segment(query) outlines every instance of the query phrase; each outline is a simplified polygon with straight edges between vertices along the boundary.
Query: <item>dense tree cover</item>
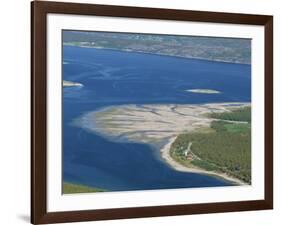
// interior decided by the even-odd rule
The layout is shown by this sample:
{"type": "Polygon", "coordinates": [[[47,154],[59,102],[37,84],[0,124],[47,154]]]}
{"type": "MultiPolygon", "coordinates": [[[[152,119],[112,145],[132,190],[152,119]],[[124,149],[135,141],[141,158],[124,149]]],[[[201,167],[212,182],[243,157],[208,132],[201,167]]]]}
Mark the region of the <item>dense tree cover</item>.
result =
{"type": "MultiPolygon", "coordinates": [[[[211,127],[213,131],[206,133],[199,132],[187,133],[179,135],[171,147],[171,153],[172,157],[182,164],[186,165],[190,164],[207,170],[225,172],[232,176],[236,177],[248,183],[251,183],[251,128],[250,123],[240,123],[220,121],[213,121],[211,127]],[[186,152],[191,141],[192,145],[189,152],[196,157],[187,157],[186,152]]],[[[245,121],[245,119],[249,120],[250,108],[244,109],[239,111],[229,112],[230,116],[225,113],[220,117],[224,119],[231,118],[236,121],[239,119],[245,121]]]]}
{"type": "Polygon", "coordinates": [[[251,122],[251,107],[245,107],[238,109],[234,110],[231,112],[217,113],[213,113],[209,115],[210,117],[218,119],[234,121],[240,121],[251,122]]]}

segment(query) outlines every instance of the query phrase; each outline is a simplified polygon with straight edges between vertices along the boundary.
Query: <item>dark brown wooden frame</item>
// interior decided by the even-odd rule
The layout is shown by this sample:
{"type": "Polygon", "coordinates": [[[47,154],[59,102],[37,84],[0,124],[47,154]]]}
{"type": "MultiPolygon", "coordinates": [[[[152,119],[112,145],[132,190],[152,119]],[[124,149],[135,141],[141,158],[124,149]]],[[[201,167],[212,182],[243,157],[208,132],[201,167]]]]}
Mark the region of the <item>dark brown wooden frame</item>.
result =
{"type": "Polygon", "coordinates": [[[181,215],[207,213],[269,209],[273,209],[273,17],[264,15],[256,15],[225,13],[193,11],[162,9],[129,7],[83,4],[50,2],[36,1],[31,3],[31,80],[31,98],[32,102],[31,115],[31,196],[31,223],[36,224],[99,220],[146,217],[181,215]],[[46,68],[46,50],[47,33],[46,26],[47,13],[106,16],[169,20],[211,22],[218,23],[261,25],[265,28],[265,102],[265,195],[265,199],[248,201],[215,203],[160,206],[131,208],[90,210],[78,211],[54,212],[48,213],[46,209],[46,202],[47,198],[46,187],[46,125],[47,121],[46,108],[46,68]]]}

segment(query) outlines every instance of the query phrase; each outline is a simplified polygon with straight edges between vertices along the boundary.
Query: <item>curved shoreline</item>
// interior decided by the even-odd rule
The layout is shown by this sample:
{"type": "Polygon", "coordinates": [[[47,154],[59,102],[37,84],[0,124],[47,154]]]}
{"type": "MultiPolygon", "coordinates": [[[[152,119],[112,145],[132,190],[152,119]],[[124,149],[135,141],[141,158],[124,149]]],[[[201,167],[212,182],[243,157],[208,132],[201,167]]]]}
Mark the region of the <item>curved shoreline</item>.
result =
{"type": "Polygon", "coordinates": [[[170,154],[170,148],[173,142],[176,140],[177,136],[174,136],[169,139],[168,143],[163,146],[160,150],[161,154],[161,156],[166,162],[166,163],[174,169],[178,171],[185,172],[196,173],[200,174],[204,174],[221,178],[224,180],[226,180],[238,185],[248,185],[248,184],[236,178],[228,176],[227,174],[223,173],[216,172],[212,171],[208,171],[197,167],[198,168],[193,168],[185,166],[184,166],[173,159],[170,154]]]}

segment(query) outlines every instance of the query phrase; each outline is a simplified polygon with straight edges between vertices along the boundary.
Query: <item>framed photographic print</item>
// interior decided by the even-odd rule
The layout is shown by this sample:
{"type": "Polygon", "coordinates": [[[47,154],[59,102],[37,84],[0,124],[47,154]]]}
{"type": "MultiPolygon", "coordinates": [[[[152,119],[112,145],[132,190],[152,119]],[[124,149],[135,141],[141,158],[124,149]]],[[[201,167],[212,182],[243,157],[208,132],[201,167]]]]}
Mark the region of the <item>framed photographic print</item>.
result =
{"type": "Polygon", "coordinates": [[[32,5],[32,96],[31,201],[31,219],[34,224],[177,215],[251,210],[273,209],[273,16],[177,10],[34,1],[32,5]]]}

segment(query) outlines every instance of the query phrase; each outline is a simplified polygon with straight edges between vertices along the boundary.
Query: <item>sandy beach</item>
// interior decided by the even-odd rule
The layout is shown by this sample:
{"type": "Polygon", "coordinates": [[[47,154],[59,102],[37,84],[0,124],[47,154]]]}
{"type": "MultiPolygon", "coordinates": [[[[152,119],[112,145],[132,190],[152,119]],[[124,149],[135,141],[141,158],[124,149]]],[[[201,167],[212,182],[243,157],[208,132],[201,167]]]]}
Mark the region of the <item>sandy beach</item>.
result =
{"type": "Polygon", "coordinates": [[[229,181],[235,184],[242,185],[247,185],[247,184],[240,180],[236,178],[230,176],[224,173],[215,172],[209,171],[204,170],[194,166],[190,167],[184,166],[173,159],[170,154],[170,150],[171,144],[175,141],[176,137],[171,137],[173,138],[170,138],[168,143],[161,148],[161,155],[162,157],[167,163],[169,165],[174,169],[178,171],[185,172],[196,173],[205,174],[213,176],[216,176],[228,181],[229,181]]]}

